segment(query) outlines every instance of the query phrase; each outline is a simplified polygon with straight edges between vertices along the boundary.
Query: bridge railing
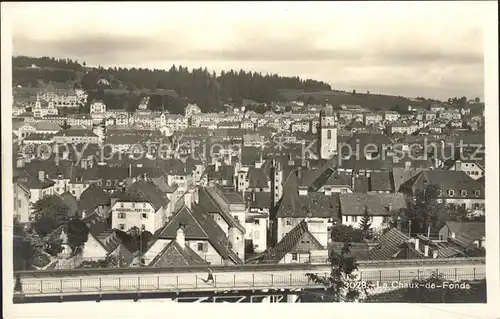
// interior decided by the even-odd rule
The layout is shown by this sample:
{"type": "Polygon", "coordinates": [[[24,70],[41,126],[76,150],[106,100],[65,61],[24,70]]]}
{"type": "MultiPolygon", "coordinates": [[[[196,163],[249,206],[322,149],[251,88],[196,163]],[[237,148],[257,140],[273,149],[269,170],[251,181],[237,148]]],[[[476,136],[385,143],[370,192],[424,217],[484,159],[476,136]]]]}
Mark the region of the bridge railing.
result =
{"type": "MultiPolygon", "coordinates": [[[[317,288],[322,286],[313,282],[305,274],[289,273],[282,274],[262,273],[247,273],[229,274],[213,274],[213,281],[208,281],[208,276],[203,276],[187,274],[181,275],[158,275],[152,274],[148,276],[114,276],[79,278],[43,279],[24,279],[14,292],[18,294],[31,295],[54,295],[131,292],[168,292],[237,289],[269,289],[292,288],[317,288]]],[[[402,283],[428,278],[434,273],[449,281],[476,280],[485,278],[485,266],[481,267],[455,268],[428,270],[414,269],[404,270],[400,269],[384,271],[361,271],[357,274],[360,281],[375,284],[385,283],[391,286],[393,282],[402,283]]],[[[318,275],[328,276],[328,273],[318,273],[318,275]]]]}
{"type": "MultiPolygon", "coordinates": [[[[18,271],[14,273],[15,275],[28,276],[64,276],[98,274],[135,274],[160,273],[189,272],[195,272],[206,271],[207,265],[200,265],[198,266],[158,267],[152,267],[130,268],[125,267],[111,268],[86,268],[64,269],[58,269],[27,271],[18,271]]],[[[485,264],[485,257],[478,257],[476,258],[450,258],[422,259],[364,260],[358,261],[360,268],[389,267],[402,267],[406,266],[410,267],[435,265],[440,266],[446,265],[455,266],[462,264],[485,264]]],[[[319,268],[329,267],[329,264],[322,259],[318,259],[305,263],[273,264],[249,264],[226,266],[221,266],[211,265],[210,268],[215,272],[230,272],[263,271],[306,270],[313,272],[319,268]]]]}

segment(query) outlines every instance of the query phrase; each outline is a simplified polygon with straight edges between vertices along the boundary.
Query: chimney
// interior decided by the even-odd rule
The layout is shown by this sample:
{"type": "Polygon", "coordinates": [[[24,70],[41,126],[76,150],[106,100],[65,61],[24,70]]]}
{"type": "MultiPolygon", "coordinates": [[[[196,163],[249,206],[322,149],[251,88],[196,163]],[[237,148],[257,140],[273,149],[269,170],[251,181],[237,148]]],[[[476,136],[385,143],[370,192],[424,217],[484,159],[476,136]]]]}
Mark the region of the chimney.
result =
{"type": "Polygon", "coordinates": [[[297,170],[297,177],[299,181],[299,184],[302,178],[302,174],[300,166],[297,170]]]}
{"type": "Polygon", "coordinates": [[[40,171],[39,170],[38,175],[39,180],[43,182],[44,180],[45,182],[45,173],[44,171],[40,171]]]}
{"type": "Polygon", "coordinates": [[[184,248],[185,246],[185,235],[183,230],[183,226],[181,224],[178,230],[177,229],[176,239],[177,243],[182,247],[184,248]]]}
{"type": "Polygon", "coordinates": [[[417,238],[416,237],[414,242],[415,244],[415,250],[419,251],[419,239],[417,238]]]}
{"type": "Polygon", "coordinates": [[[424,245],[424,255],[425,257],[429,257],[429,247],[428,245],[424,245]]]}
{"type": "Polygon", "coordinates": [[[455,165],[455,170],[457,171],[461,171],[462,169],[462,164],[461,160],[456,160],[455,165]]]}
{"type": "Polygon", "coordinates": [[[351,178],[351,186],[354,191],[355,185],[355,183],[356,177],[354,173],[352,173],[351,178]]]}
{"type": "Polygon", "coordinates": [[[215,163],[215,171],[218,172],[220,168],[220,164],[219,160],[216,160],[215,163]]]}
{"type": "Polygon", "coordinates": [[[252,193],[252,202],[255,202],[255,199],[256,195],[254,190],[252,193]]]}
{"type": "Polygon", "coordinates": [[[406,161],[405,164],[405,171],[409,171],[411,167],[411,161],[406,161]]]}

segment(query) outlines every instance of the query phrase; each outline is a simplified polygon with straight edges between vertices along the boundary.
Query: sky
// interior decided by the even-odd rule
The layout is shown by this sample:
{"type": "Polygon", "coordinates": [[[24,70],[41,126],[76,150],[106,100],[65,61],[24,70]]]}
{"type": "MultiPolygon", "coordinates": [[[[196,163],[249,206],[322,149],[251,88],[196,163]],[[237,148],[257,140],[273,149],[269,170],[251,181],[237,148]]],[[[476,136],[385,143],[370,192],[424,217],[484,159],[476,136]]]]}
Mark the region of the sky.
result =
{"type": "Polygon", "coordinates": [[[487,7],[483,2],[410,2],[406,3],[374,2],[355,3],[329,2],[196,2],[88,3],[81,2],[41,3],[9,3],[8,10],[13,36],[13,55],[50,56],[76,59],[89,65],[160,68],[170,68],[173,64],[194,67],[206,67],[217,72],[222,70],[241,69],[321,80],[330,84],[333,89],[362,92],[385,93],[412,97],[421,96],[442,99],[457,96],[484,97],[483,21],[487,7]]]}

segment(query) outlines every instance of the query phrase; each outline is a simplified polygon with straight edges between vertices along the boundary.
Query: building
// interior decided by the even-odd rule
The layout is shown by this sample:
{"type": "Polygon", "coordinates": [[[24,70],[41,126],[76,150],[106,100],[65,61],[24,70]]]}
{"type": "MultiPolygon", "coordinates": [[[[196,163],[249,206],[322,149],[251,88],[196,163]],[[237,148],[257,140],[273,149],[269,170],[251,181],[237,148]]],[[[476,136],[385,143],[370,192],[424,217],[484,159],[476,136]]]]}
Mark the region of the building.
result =
{"type": "Polygon", "coordinates": [[[26,223],[30,221],[30,192],[28,188],[21,183],[14,182],[13,187],[13,193],[14,197],[13,201],[14,211],[14,216],[19,223],[26,223]]]}
{"type": "Polygon", "coordinates": [[[445,164],[445,169],[456,171],[462,171],[472,178],[472,179],[477,180],[480,178],[485,176],[485,164],[484,160],[472,161],[474,160],[467,160],[456,160],[455,162],[448,165],[445,164]]]}
{"type": "Polygon", "coordinates": [[[332,105],[328,105],[323,108],[320,113],[320,159],[329,159],[337,153],[337,135],[336,120],[332,105]]]}
{"type": "Polygon", "coordinates": [[[326,262],[328,253],[325,248],[308,229],[308,225],[305,221],[301,221],[289,232],[282,238],[278,244],[270,249],[261,258],[259,263],[265,264],[286,263],[303,263],[326,262]],[[315,260],[314,256],[319,254],[318,253],[324,257],[319,260],[315,260]]]}
{"type": "Polygon", "coordinates": [[[283,195],[281,200],[278,205],[275,219],[273,221],[273,230],[275,234],[273,241],[277,243],[285,237],[285,235],[301,222],[305,220],[308,225],[308,229],[315,237],[321,245],[326,246],[329,238],[329,231],[334,222],[339,218],[339,194],[332,193],[328,196],[323,193],[308,192],[308,186],[299,186],[299,180],[294,172],[291,172],[288,177],[283,186],[283,195]]]}
{"type": "Polygon", "coordinates": [[[397,121],[400,117],[400,114],[398,112],[394,111],[386,111],[384,114],[384,121],[389,122],[393,122],[397,121]]]}
{"type": "Polygon", "coordinates": [[[465,248],[474,247],[478,248],[482,248],[486,247],[485,230],[485,221],[471,221],[467,222],[447,221],[445,225],[440,229],[439,234],[439,240],[450,241],[455,243],[465,248]]]}
{"type": "Polygon", "coordinates": [[[374,113],[366,113],[368,114],[364,114],[364,125],[367,126],[378,124],[382,122],[383,121],[383,117],[382,114],[374,113]]]}
{"type": "Polygon", "coordinates": [[[37,100],[35,103],[35,105],[32,110],[33,114],[35,118],[42,118],[46,116],[51,116],[58,115],[58,111],[56,107],[54,106],[54,102],[49,102],[37,100]]]}
{"type": "Polygon", "coordinates": [[[407,195],[408,200],[412,200],[417,191],[423,190],[426,185],[436,185],[439,189],[437,196],[438,201],[462,206],[473,214],[484,214],[485,204],[485,192],[484,185],[468,176],[465,172],[461,171],[445,170],[423,170],[400,186],[400,191],[407,195]]]}
{"type": "Polygon", "coordinates": [[[154,183],[144,180],[139,180],[134,183],[119,197],[111,208],[112,224],[112,228],[126,231],[133,227],[137,227],[144,231],[148,231],[153,234],[164,225],[167,217],[166,207],[169,201],[161,192],[154,183]]]}
{"type": "Polygon", "coordinates": [[[55,143],[60,144],[100,144],[100,137],[90,130],[84,129],[66,129],[60,131],[56,134],[55,134],[53,139],[55,143]]]}
{"type": "Polygon", "coordinates": [[[90,116],[95,120],[104,120],[106,117],[106,106],[103,101],[99,100],[95,100],[97,101],[92,102],[90,106],[90,116]]]}
{"type": "Polygon", "coordinates": [[[399,209],[407,207],[404,195],[399,193],[387,194],[380,193],[364,194],[355,193],[353,194],[339,194],[341,220],[342,224],[355,227],[359,227],[362,217],[366,214],[369,216],[371,224],[374,229],[379,229],[387,224],[392,214],[399,209]]]}
{"type": "Polygon", "coordinates": [[[154,237],[146,252],[143,256],[146,265],[148,265],[174,240],[180,239],[182,244],[182,235],[178,233],[180,228],[182,230],[185,244],[191,248],[204,261],[211,265],[236,265],[244,263],[230,248],[230,242],[223,229],[219,226],[215,220],[206,213],[200,212],[195,212],[183,205],[154,237]]]}

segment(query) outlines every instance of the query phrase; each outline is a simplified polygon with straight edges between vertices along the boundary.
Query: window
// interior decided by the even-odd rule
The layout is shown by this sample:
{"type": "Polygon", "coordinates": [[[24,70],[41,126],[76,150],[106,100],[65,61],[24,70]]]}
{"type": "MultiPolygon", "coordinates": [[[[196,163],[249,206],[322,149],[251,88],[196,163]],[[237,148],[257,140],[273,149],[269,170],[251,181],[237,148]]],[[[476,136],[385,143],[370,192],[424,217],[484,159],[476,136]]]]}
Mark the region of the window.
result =
{"type": "Polygon", "coordinates": [[[106,185],[107,186],[111,186],[112,185],[112,181],[111,180],[107,180],[106,185]]]}
{"type": "Polygon", "coordinates": [[[455,194],[454,190],[448,190],[448,195],[450,196],[454,196],[455,194]]]}
{"type": "Polygon", "coordinates": [[[199,251],[203,251],[204,246],[203,243],[198,243],[197,246],[197,250],[199,251]]]}
{"type": "Polygon", "coordinates": [[[286,224],[287,226],[291,226],[291,221],[290,220],[286,220],[286,224]]]}
{"type": "Polygon", "coordinates": [[[118,226],[119,230],[125,230],[125,224],[119,224],[118,226]]]}
{"type": "Polygon", "coordinates": [[[146,225],[144,224],[141,225],[141,229],[143,232],[146,228],[146,225]]]}
{"type": "Polygon", "coordinates": [[[60,191],[59,187],[56,187],[56,192],[59,192],[60,191]]]}
{"type": "Polygon", "coordinates": [[[438,190],[437,192],[439,197],[441,197],[443,194],[441,190],[438,190]]]}
{"type": "Polygon", "coordinates": [[[148,217],[147,213],[142,213],[142,219],[147,219],[148,217]]]}
{"type": "Polygon", "coordinates": [[[461,196],[467,196],[467,190],[461,190],[461,196]]]}
{"type": "Polygon", "coordinates": [[[18,207],[21,208],[22,204],[22,200],[18,200],[18,207]]]}
{"type": "Polygon", "coordinates": [[[348,216],[345,216],[345,222],[348,222],[348,216]]]}
{"type": "Polygon", "coordinates": [[[480,191],[478,190],[474,190],[474,195],[477,197],[481,196],[480,195],[480,191]]]}
{"type": "Polygon", "coordinates": [[[298,256],[297,253],[292,253],[292,261],[297,261],[298,260],[298,256]]]}
{"type": "Polygon", "coordinates": [[[255,218],[254,223],[255,225],[259,225],[260,224],[260,220],[256,219],[255,218]]]}
{"type": "Polygon", "coordinates": [[[126,217],[126,213],[118,213],[118,218],[121,219],[125,219],[126,217]]]}
{"type": "Polygon", "coordinates": [[[99,180],[98,182],[97,180],[97,185],[100,186],[102,186],[102,182],[99,180]]]}
{"type": "Polygon", "coordinates": [[[332,138],[332,134],[331,130],[328,130],[327,133],[327,139],[331,139],[332,138]]]}
{"type": "Polygon", "coordinates": [[[143,208],[146,208],[147,204],[145,203],[143,203],[143,208]]]}
{"type": "Polygon", "coordinates": [[[124,203],[120,203],[120,207],[123,208],[124,208],[124,203]]]}
{"type": "Polygon", "coordinates": [[[75,195],[76,193],[76,191],[74,190],[72,190],[72,194],[75,195]]]}

